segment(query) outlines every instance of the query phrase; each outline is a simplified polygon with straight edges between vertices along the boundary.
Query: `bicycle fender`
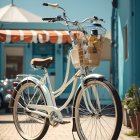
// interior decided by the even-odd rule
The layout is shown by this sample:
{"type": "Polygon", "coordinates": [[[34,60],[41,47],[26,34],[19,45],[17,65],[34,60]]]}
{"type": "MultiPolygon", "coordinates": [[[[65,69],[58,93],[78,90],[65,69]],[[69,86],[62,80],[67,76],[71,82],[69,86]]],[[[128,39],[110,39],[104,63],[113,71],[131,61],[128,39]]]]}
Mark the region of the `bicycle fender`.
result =
{"type": "Polygon", "coordinates": [[[28,81],[30,81],[34,83],[36,84],[34,85],[38,85],[43,93],[46,93],[44,95],[47,102],[47,106],[48,105],[52,106],[52,102],[48,88],[44,85],[39,83],[41,82],[40,81],[34,77],[30,77],[32,76],[24,78],[19,84],[18,84],[16,88],[15,88],[10,101],[9,103],[9,107],[13,107],[14,106],[14,102],[15,98],[18,93],[19,92],[17,92],[22,85],[23,84],[28,81]]]}
{"type": "MultiPolygon", "coordinates": [[[[86,84],[90,81],[95,80],[101,81],[105,80],[105,77],[103,75],[99,74],[90,74],[86,76],[83,80],[84,84],[86,84]]],[[[75,117],[75,107],[76,101],[78,94],[78,93],[81,89],[81,83],[78,88],[77,87],[76,95],[73,101],[73,106],[72,110],[73,122],[72,132],[76,132],[77,130],[76,131],[75,117]]]]}
{"type": "Polygon", "coordinates": [[[99,74],[90,74],[86,76],[83,80],[84,80],[84,84],[86,84],[88,81],[93,80],[97,80],[101,81],[105,80],[105,77],[103,75],[99,74]]]}
{"type": "Polygon", "coordinates": [[[11,98],[9,102],[9,108],[13,108],[14,106],[15,96],[16,98],[17,92],[21,86],[21,82],[19,83],[18,84],[14,89],[11,97],[11,98]]]}

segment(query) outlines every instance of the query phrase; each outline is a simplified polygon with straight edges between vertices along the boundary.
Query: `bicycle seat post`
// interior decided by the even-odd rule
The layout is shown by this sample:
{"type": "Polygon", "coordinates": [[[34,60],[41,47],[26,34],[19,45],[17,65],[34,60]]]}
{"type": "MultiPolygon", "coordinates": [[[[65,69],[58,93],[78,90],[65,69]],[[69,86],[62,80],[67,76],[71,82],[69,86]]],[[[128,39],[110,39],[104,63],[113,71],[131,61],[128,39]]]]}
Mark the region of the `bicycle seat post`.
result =
{"type": "Polygon", "coordinates": [[[54,106],[56,106],[55,98],[53,94],[52,95],[53,91],[51,83],[48,72],[47,68],[44,68],[45,74],[44,78],[47,80],[48,85],[51,97],[52,101],[54,106]]]}

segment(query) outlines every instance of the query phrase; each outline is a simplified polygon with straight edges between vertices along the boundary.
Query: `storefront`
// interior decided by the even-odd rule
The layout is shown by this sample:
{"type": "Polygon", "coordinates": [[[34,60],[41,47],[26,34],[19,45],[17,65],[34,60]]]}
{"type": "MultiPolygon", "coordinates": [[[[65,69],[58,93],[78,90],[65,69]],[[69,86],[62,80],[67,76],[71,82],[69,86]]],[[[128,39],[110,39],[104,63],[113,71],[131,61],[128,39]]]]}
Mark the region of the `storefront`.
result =
{"type": "MultiPolygon", "coordinates": [[[[1,47],[0,48],[1,55],[0,63],[2,67],[0,69],[1,69],[0,76],[1,79],[8,78],[12,79],[16,77],[16,75],[20,73],[24,73],[29,74],[27,73],[34,74],[41,74],[41,71],[39,71],[35,70],[30,67],[30,63],[31,59],[37,57],[41,58],[45,58],[50,56],[54,57],[55,61],[49,68],[49,72],[51,76],[52,81],[55,83],[55,80],[59,79],[62,82],[56,82],[56,84],[54,84],[56,88],[62,83],[64,75],[64,66],[66,66],[66,62],[67,62],[66,58],[67,52],[71,46],[71,43],[68,31],[63,30],[40,30],[42,29],[34,30],[23,30],[19,29],[17,30],[13,30],[9,29],[11,30],[0,30],[0,42],[1,47]]],[[[72,33],[75,34],[75,32],[72,33]]]]}
{"type": "MultiPolygon", "coordinates": [[[[65,75],[67,61],[67,57],[68,51],[71,47],[71,43],[69,35],[66,26],[60,23],[47,23],[30,21],[28,22],[22,22],[21,18],[20,21],[11,21],[13,22],[7,21],[1,21],[0,24],[0,79],[10,78],[11,79],[15,78],[17,74],[23,73],[24,74],[36,74],[40,75],[43,74],[43,71],[39,71],[32,68],[31,69],[30,63],[31,59],[37,57],[42,58],[46,58],[50,56],[52,56],[55,60],[55,61],[49,68],[49,73],[51,77],[52,84],[54,89],[57,89],[63,82],[65,75]]],[[[103,54],[103,60],[99,68],[97,68],[96,72],[105,75],[109,80],[110,78],[110,52],[109,45],[111,45],[107,43],[106,46],[108,47],[104,47],[103,54]]],[[[14,5],[11,5],[10,9],[7,11],[11,11],[10,13],[14,12],[13,14],[17,14],[14,11],[14,10],[18,8],[14,5]]],[[[31,16],[31,14],[27,15],[28,14],[25,15],[29,17],[26,19],[38,19],[39,18],[35,18],[35,15],[31,16]]],[[[75,71],[72,66],[70,75],[72,75],[75,71]]],[[[71,89],[70,86],[65,92],[69,93],[71,89]]],[[[15,20],[19,20],[18,18],[19,12],[18,15],[15,15],[15,20]]],[[[10,16],[3,19],[2,20],[6,19],[10,20],[10,16]]],[[[2,10],[0,8],[0,12],[1,11],[4,11],[2,7],[2,10]]],[[[18,9],[23,12],[23,9],[18,9]]],[[[109,38],[107,42],[110,42],[109,38]]],[[[9,14],[5,14],[3,15],[7,15],[9,14]]],[[[66,95],[65,93],[64,98],[66,95]]]]}

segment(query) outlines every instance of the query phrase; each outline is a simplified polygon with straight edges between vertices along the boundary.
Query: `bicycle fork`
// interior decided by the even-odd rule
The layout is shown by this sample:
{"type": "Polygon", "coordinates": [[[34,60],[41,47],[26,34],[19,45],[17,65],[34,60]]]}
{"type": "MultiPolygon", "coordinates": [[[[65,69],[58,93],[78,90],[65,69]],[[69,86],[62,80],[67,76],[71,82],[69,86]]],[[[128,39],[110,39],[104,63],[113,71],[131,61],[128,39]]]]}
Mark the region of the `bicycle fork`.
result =
{"type": "Polygon", "coordinates": [[[84,78],[82,75],[80,79],[81,81],[81,87],[84,100],[87,110],[92,114],[94,114],[98,115],[99,113],[100,111],[101,113],[101,108],[100,104],[99,95],[97,91],[96,86],[92,85],[92,89],[91,87],[92,91],[92,92],[95,98],[98,108],[98,110],[95,108],[91,101],[91,99],[90,94],[88,90],[89,89],[85,90],[84,85],[84,78]]]}

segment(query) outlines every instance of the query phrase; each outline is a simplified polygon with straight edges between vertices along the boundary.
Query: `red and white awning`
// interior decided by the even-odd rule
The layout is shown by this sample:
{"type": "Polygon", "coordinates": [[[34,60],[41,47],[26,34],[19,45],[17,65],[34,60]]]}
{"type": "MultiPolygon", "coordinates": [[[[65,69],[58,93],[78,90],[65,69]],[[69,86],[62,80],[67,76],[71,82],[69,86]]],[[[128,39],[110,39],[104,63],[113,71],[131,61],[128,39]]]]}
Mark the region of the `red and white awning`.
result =
{"type": "MultiPolygon", "coordinates": [[[[43,43],[47,42],[54,43],[71,43],[71,41],[68,31],[56,31],[52,30],[54,31],[42,30],[0,30],[0,42],[14,43],[21,42],[32,43],[32,42],[36,43],[38,42],[43,43]]],[[[73,40],[74,39],[75,39],[83,34],[82,32],[78,31],[72,31],[73,40]]]]}

